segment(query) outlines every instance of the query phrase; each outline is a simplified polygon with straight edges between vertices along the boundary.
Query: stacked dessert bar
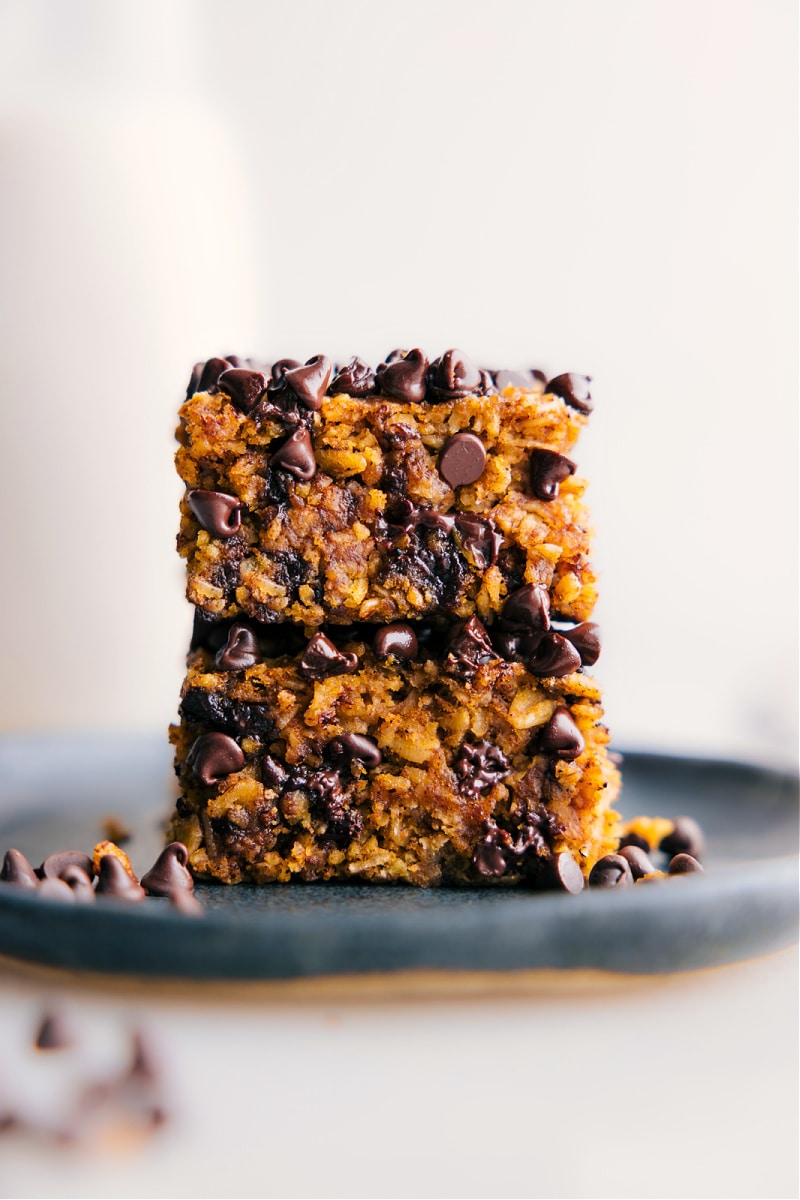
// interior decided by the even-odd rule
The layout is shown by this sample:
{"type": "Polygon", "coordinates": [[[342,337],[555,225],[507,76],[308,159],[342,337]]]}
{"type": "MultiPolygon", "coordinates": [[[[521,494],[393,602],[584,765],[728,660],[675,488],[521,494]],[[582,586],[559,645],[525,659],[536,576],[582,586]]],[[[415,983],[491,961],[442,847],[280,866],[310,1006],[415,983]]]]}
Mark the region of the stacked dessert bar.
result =
{"type": "Polygon", "coordinates": [[[180,795],[169,835],[186,844],[193,873],[228,883],[339,879],[435,885],[501,883],[579,891],[595,861],[616,847],[614,801],[620,778],[608,754],[599,688],[587,671],[600,654],[598,628],[589,621],[596,598],[583,482],[571,455],[592,407],[585,376],[481,370],[455,349],[432,361],[416,349],[394,352],[374,369],[357,358],[337,368],[321,354],[305,362],[214,359],[195,368],[179,418],[177,468],[186,486],[178,545],[188,567],[187,594],[195,609],[194,632],[174,740],[180,795]]]}

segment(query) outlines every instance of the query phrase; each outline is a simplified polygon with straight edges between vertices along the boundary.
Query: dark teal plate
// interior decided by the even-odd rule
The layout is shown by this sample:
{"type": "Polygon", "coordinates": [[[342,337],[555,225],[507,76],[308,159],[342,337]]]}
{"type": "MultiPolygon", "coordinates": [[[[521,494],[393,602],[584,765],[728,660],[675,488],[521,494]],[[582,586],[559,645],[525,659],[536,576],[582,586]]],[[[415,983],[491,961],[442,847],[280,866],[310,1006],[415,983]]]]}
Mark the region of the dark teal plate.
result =
{"type": "MultiPolygon", "coordinates": [[[[164,901],[150,900],[136,907],[109,900],[89,907],[67,906],[0,884],[0,953],[44,965],[114,973],[202,979],[278,979],[409,970],[478,971],[593,968],[629,972],[657,973],[726,964],[784,947],[798,938],[798,786],[795,777],[745,765],[632,753],[624,758],[622,810],[626,816],[692,814],[703,826],[709,842],[705,873],[621,891],[591,891],[578,896],[493,889],[427,891],[378,885],[198,886],[197,893],[207,910],[203,920],[182,916],[164,901]]],[[[92,735],[9,738],[0,744],[0,851],[16,846],[36,865],[50,852],[65,848],[89,851],[102,836],[101,819],[111,814],[125,821],[135,834],[127,849],[139,874],[154,862],[161,839],[160,823],[170,807],[170,749],[159,739],[92,735]]]]}

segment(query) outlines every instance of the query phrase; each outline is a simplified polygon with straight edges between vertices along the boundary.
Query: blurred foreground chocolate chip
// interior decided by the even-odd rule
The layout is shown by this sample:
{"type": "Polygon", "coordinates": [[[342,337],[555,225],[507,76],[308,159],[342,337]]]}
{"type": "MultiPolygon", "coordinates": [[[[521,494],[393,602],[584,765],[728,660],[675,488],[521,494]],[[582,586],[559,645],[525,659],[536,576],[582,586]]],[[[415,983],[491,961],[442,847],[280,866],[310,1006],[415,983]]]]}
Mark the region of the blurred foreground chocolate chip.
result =
{"type": "Polygon", "coordinates": [[[76,897],[72,890],[67,883],[58,878],[46,878],[41,881],[36,894],[46,899],[50,899],[69,904],[75,903],[76,897]]]}
{"type": "Polygon", "coordinates": [[[300,673],[311,679],[320,679],[337,674],[352,673],[358,669],[358,659],[356,654],[340,652],[331,640],[323,632],[317,632],[310,639],[300,659],[299,666],[300,673]]]}
{"type": "Polygon", "coordinates": [[[698,823],[692,818],[688,816],[677,816],[674,821],[673,830],[662,838],[658,849],[672,856],[680,854],[686,854],[700,861],[705,853],[705,837],[698,823]]]}
{"type": "Polygon", "coordinates": [[[173,907],[184,915],[196,917],[197,916],[203,916],[205,911],[202,904],[193,893],[183,889],[179,889],[170,894],[169,898],[173,907]]]}
{"type": "Polygon", "coordinates": [[[461,398],[467,395],[484,392],[484,383],[482,373],[461,350],[451,349],[431,363],[427,376],[429,398],[436,402],[461,398]]]}
{"type": "Polygon", "coordinates": [[[312,411],[318,411],[321,407],[323,398],[328,388],[332,373],[332,363],[325,355],[316,355],[309,359],[305,364],[283,368],[282,377],[286,386],[297,398],[303,406],[312,411]]]}
{"type": "Polygon", "coordinates": [[[194,881],[188,869],[188,849],[182,842],[173,841],[162,850],[153,867],[141,878],[141,885],[149,895],[171,898],[176,891],[192,892],[194,888],[194,881]]]}
{"type": "Polygon", "coordinates": [[[391,657],[409,661],[415,659],[418,653],[418,639],[411,626],[403,622],[398,622],[380,628],[373,639],[373,650],[377,658],[384,660],[391,657]]]}
{"type": "Polygon", "coordinates": [[[237,621],[230,627],[225,644],[220,648],[215,657],[215,665],[218,669],[223,671],[248,669],[260,661],[260,649],[258,639],[254,631],[244,622],[237,621]]]}
{"type": "Polygon", "coordinates": [[[679,853],[672,858],[669,864],[668,871],[668,875],[676,875],[696,873],[704,873],[704,869],[698,860],[694,857],[687,853],[679,853]]]}
{"type": "Polygon", "coordinates": [[[186,757],[186,766],[204,786],[210,787],[215,785],[231,773],[241,770],[245,763],[245,756],[237,742],[226,734],[216,731],[201,735],[194,741],[186,757]]]}
{"type": "Polygon", "coordinates": [[[503,536],[498,531],[492,518],[463,513],[455,515],[455,526],[461,541],[461,549],[472,557],[474,566],[479,570],[486,570],[497,562],[499,552],[503,544],[503,536]]]}
{"type": "Polygon", "coordinates": [[[384,758],[376,742],[368,736],[355,733],[345,733],[335,738],[329,743],[328,750],[333,758],[346,762],[357,760],[363,763],[365,767],[370,768],[378,767],[384,758]]]}
{"type": "Polygon", "coordinates": [[[34,871],[32,866],[25,856],[17,849],[9,849],[5,854],[0,875],[0,882],[11,884],[28,889],[36,889],[39,885],[39,879],[34,871]]]}
{"type": "Polygon", "coordinates": [[[530,672],[537,677],[563,677],[579,669],[581,665],[581,657],[577,649],[564,637],[550,629],[541,637],[534,653],[528,660],[527,665],[530,672]]]}
{"type": "Polygon", "coordinates": [[[94,903],[95,894],[91,878],[82,868],[76,865],[68,865],[60,874],[59,879],[67,884],[73,893],[76,903],[94,903]]]}
{"type": "Polygon", "coordinates": [[[61,878],[67,867],[78,866],[91,880],[95,873],[92,859],[82,852],[71,850],[64,850],[49,855],[40,866],[37,872],[41,878],[61,878]]]}
{"type": "Polygon", "coordinates": [[[656,869],[645,850],[635,845],[620,846],[619,856],[625,858],[630,867],[634,880],[638,880],[644,876],[653,873],[656,869]]]}
{"type": "Polygon", "coordinates": [[[426,396],[426,376],[428,361],[420,348],[409,350],[402,358],[392,358],[379,365],[376,372],[376,385],[383,394],[403,401],[415,403],[422,402],[426,396]]]}
{"type": "Polygon", "coordinates": [[[441,450],[438,462],[438,471],[447,484],[453,489],[471,484],[477,481],[483,473],[487,459],[486,451],[482,441],[476,434],[469,432],[458,432],[448,439],[441,450]]]}
{"type": "Polygon", "coordinates": [[[561,706],[556,709],[539,735],[539,748],[540,752],[552,755],[556,758],[569,761],[578,757],[585,747],[584,738],[566,707],[561,706]]]}
{"type": "Polygon", "coordinates": [[[571,629],[561,631],[563,636],[575,647],[579,654],[583,665],[591,666],[598,660],[601,650],[601,632],[598,624],[591,622],[584,622],[571,629]]]}
{"type": "Polygon", "coordinates": [[[542,585],[529,584],[518,589],[507,597],[502,610],[503,621],[512,628],[539,630],[547,631],[550,627],[550,610],[548,589],[542,585]]]}
{"type": "Polygon", "coordinates": [[[74,1041],[70,1028],[62,1015],[56,1012],[51,1012],[44,1015],[34,1040],[34,1044],[37,1049],[44,1050],[64,1049],[72,1045],[74,1041]]]}
{"type": "Polygon", "coordinates": [[[241,515],[242,505],[238,498],[221,492],[199,489],[187,491],[187,503],[202,527],[207,531],[222,538],[229,538],[237,533],[241,525],[241,515]]]}
{"type": "Polygon", "coordinates": [[[302,481],[309,481],[316,475],[317,467],[311,435],[304,425],[293,432],[278,450],[269,458],[269,466],[273,468],[281,468],[302,481]]]}
{"type": "Polygon", "coordinates": [[[555,377],[548,382],[545,388],[546,393],[555,395],[564,400],[566,404],[586,414],[592,412],[593,406],[589,385],[592,377],[574,373],[565,373],[555,377]]]}
{"type": "Polygon", "coordinates": [[[145,891],[128,872],[120,860],[114,854],[105,854],[100,861],[96,895],[115,898],[134,903],[142,901],[145,897],[145,891]]]}
{"type": "Polygon", "coordinates": [[[236,407],[245,414],[249,413],[254,407],[265,390],[267,385],[266,375],[258,371],[236,368],[223,371],[218,378],[218,386],[221,391],[228,395],[236,407]]]}
{"type": "Polygon", "coordinates": [[[526,390],[531,389],[534,383],[534,373],[529,370],[511,370],[503,369],[494,372],[494,380],[496,388],[501,392],[509,387],[513,387],[517,389],[526,390]]]}
{"type": "Polygon", "coordinates": [[[375,389],[375,374],[370,366],[357,357],[353,357],[349,363],[338,370],[331,383],[328,390],[330,395],[345,394],[354,398],[363,398],[373,393],[375,389]]]}
{"type": "Polygon", "coordinates": [[[584,876],[578,863],[569,851],[564,850],[555,855],[551,864],[554,877],[559,888],[571,894],[578,894],[584,890],[584,876]]]}
{"type": "Polygon", "coordinates": [[[589,887],[594,888],[603,888],[626,887],[633,884],[634,878],[627,859],[617,854],[610,854],[600,859],[593,867],[589,877],[589,887]]]}
{"type": "Polygon", "coordinates": [[[565,456],[547,449],[534,449],[531,454],[530,463],[530,476],[532,491],[537,498],[548,502],[553,500],[558,496],[559,485],[575,471],[577,465],[565,456]]]}
{"type": "Polygon", "coordinates": [[[625,847],[636,847],[649,854],[650,849],[650,845],[646,838],[634,832],[630,832],[622,837],[619,842],[620,853],[625,847]]]}

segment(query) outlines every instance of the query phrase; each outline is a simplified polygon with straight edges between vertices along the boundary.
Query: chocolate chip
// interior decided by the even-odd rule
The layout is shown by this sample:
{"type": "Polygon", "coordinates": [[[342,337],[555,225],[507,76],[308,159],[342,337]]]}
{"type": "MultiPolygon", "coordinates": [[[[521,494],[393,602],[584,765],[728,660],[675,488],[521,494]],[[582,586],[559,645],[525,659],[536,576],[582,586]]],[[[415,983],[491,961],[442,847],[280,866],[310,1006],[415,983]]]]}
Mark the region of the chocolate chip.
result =
{"type": "Polygon", "coordinates": [[[286,784],[289,779],[289,775],[282,765],[274,758],[270,754],[265,754],[262,758],[261,768],[262,782],[268,787],[274,790],[279,790],[286,784]]]}
{"type": "Polygon", "coordinates": [[[469,432],[458,432],[448,439],[441,450],[438,462],[438,471],[447,484],[453,489],[476,482],[483,473],[487,459],[486,451],[482,441],[476,434],[469,432]]]}
{"type": "Polygon", "coordinates": [[[71,903],[75,903],[75,895],[67,883],[60,879],[56,878],[46,878],[40,883],[37,894],[43,897],[61,902],[71,903]]]}
{"type": "Polygon", "coordinates": [[[589,876],[589,886],[593,888],[603,888],[626,887],[633,884],[634,878],[627,859],[617,854],[609,854],[599,860],[592,869],[589,876]]]}
{"type": "Polygon", "coordinates": [[[43,879],[48,878],[54,879],[63,877],[63,873],[68,867],[77,866],[92,880],[95,873],[92,859],[81,851],[65,850],[49,855],[38,868],[37,874],[43,879]]]}
{"type": "Polygon", "coordinates": [[[461,549],[471,555],[475,567],[479,570],[485,570],[496,563],[503,543],[503,536],[498,531],[492,518],[459,513],[455,518],[455,526],[461,538],[461,549]]]}
{"type": "Polygon", "coordinates": [[[483,379],[481,371],[460,350],[450,349],[440,358],[431,363],[427,376],[428,389],[431,399],[435,402],[460,398],[483,391],[483,379]]]}
{"type": "Polygon", "coordinates": [[[267,380],[263,373],[258,371],[236,368],[223,371],[218,378],[219,389],[230,397],[235,406],[246,415],[254,408],[267,386],[267,380]]]}
{"type": "Polygon", "coordinates": [[[577,649],[564,637],[550,629],[541,637],[534,653],[527,661],[528,670],[537,677],[563,677],[579,669],[581,665],[581,657],[577,649]]]}
{"type": "Polygon", "coordinates": [[[418,653],[418,639],[411,626],[402,622],[398,622],[380,628],[373,639],[373,650],[377,658],[384,660],[391,657],[395,657],[402,660],[412,660],[416,658],[418,653]]]}
{"type": "Polygon", "coordinates": [[[551,869],[558,887],[570,894],[578,894],[584,890],[584,876],[578,863],[569,851],[564,850],[555,855],[551,863],[551,869]]]}
{"type": "Polygon", "coordinates": [[[501,877],[507,869],[507,862],[500,847],[494,841],[492,835],[488,833],[477,845],[473,857],[473,862],[478,872],[484,877],[493,878],[501,877]]]}
{"type": "Polygon", "coordinates": [[[358,659],[355,653],[342,653],[323,632],[316,632],[307,644],[299,663],[299,671],[309,679],[320,679],[343,673],[352,673],[358,669],[358,659]]]}
{"type": "Polygon", "coordinates": [[[72,891],[77,903],[94,903],[95,895],[91,877],[78,865],[69,865],[60,872],[59,879],[67,884],[72,891]]]}
{"type": "Polygon", "coordinates": [[[48,1013],[43,1017],[33,1043],[37,1049],[44,1050],[64,1049],[73,1045],[74,1041],[70,1028],[64,1018],[59,1013],[48,1013]]]}
{"type": "Polygon", "coordinates": [[[226,734],[216,731],[201,735],[194,741],[186,757],[186,766],[203,786],[209,787],[214,786],[230,774],[241,770],[245,763],[245,756],[237,742],[226,734]]]}
{"type": "Polygon", "coordinates": [[[299,360],[289,358],[285,358],[276,361],[272,366],[271,371],[271,379],[268,385],[269,389],[284,388],[284,379],[286,371],[302,366],[299,360]]]}
{"type": "Polygon", "coordinates": [[[688,853],[679,853],[672,858],[669,864],[668,871],[668,875],[677,875],[695,873],[704,873],[704,869],[698,860],[688,853]]]}
{"type": "Polygon", "coordinates": [[[36,889],[39,885],[39,879],[34,871],[32,866],[25,856],[17,849],[9,849],[5,854],[0,875],[0,881],[28,889],[36,889]]]}
{"type": "Polygon", "coordinates": [[[145,891],[140,885],[128,872],[120,860],[114,854],[105,854],[100,860],[96,894],[120,899],[134,903],[142,901],[145,897],[145,891]]]}
{"type": "Polygon", "coordinates": [[[522,390],[531,390],[535,380],[533,370],[508,370],[504,369],[494,372],[494,379],[495,385],[500,393],[510,386],[522,390]]]}
{"type": "Polygon", "coordinates": [[[345,394],[354,398],[363,398],[373,393],[375,389],[375,374],[370,366],[357,357],[353,357],[349,363],[337,371],[329,388],[329,395],[345,394]]]}
{"type": "Polygon", "coordinates": [[[528,584],[510,594],[503,605],[502,614],[503,621],[512,628],[527,629],[544,632],[550,628],[550,606],[548,590],[543,585],[528,584]]]}
{"type": "Polygon", "coordinates": [[[297,398],[304,407],[313,411],[319,410],[331,379],[332,371],[332,362],[325,355],[315,355],[302,365],[286,366],[282,367],[282,376],[284,384],[297,398]]]}
{"type": "Polygon", "coordinates": [[[188,849],[182,842],[173,841],[162,850],[153,867],[141,878],[141,885],[149,895],[166,897],[170,898],[178,891],[192,892],[194,888],[194,881],[188,869],[188,849]]]}
{"type": "Polygon", "coordinates": [[[646,853],[649,853],[651,847],[647,839],[634,832],[623,835],[619,842],[619,852],[621,853],[622,849],[629,847],[635,847],[640,849],[646,853]]]}
{"type": "Polygon", "coordinates": [[[182,889],[178,889],[171,894],[169,898],[173,907],[184,915],[191,916],[203,916],[205,910],[199,900],[191,893],[182,889]]]}
{"type": "Polygon", "coordinates": [[[383,761],[383,756],[377,744],[372,738],[356,733],[346,733],[335,738],[328,744],[328,750],[332,757],[349,763],[354,760],[361,761],[367,769],[377,767],[383,761]]]}
{"type": "Polygon", "coordinates": [[[243,670],[253,666],[260,661],[260,650],[258,638],[252,628],[244,622],[237,621],[229,628],[226,643],[220,648],[215,657],[215,665],[220,671],[243,670]]]}
{"type": "Polygon", "coordinates": [[[223,358],[215,357],[206,361],[195,364],[190,379],[186,394],[186,400],[190,399],[195,393],[210,392],[216,390],[220,375],[232,365],[229,360],[223,358]]]}
{"type": "Polygon", "coordinates": [[[499,656],[507,661],[513,661],[519,652],[522,635],[518,632],[504,629],[495,624],[490,631],[490,636],[493,647],[499,656]]]}
{"type": "Polygon", "coordinates": [[[459,790],[475,794],[501,781],[508,775],[510,768],[508,760],[499,747],[485,739],[474,743],[465,742],[459,748],[453,760],[452,767],[458,779],[459,790]]]}
{"type": "Polygon", "coordinates": [[[659,844],[659,849],[672,856],[680,854],[687,854],[698,860],[702,859],[705,853],[705,837],[698,823],[689,816],[679,816],[674,819],[673,830],[662,838],[659,844]]]}
{"type": "Polygon", "coordinates": [[[187,491],[187,503],[202,527],[207,531],[222,538],[228,538],[237,533],[241,525],[241,513],[242,505],[238,498],[225,493],[199,489],[187,491]]]}
{"type": "Polygon", "coordinates": [[[485,628],[477,617],[473,616],[463,622],[459,622],[452,628],[447,648],[445,669],[467,681],[475,675],[478,666],[488,663],[497,657],[494,651],[485,628]]]}
{"type": "Polygon", "coordinates": [[[592,412],[593,406],[589,385],[592,377],[574,373],[565,373],[551,379],[546,385],[545,389],[546,393],[555,395],[564,400],[566,404],[586,414],[592,412]]]}
{"type": "Polygon", "coordinates": [[[644,876],[653,873],[656,869],[645,851],[637,845],[620,846],[619,856],[625,858],[630,867],[634,880],[638,880],[644,876]]]}
{"type": "Polygon", "coordinates": [[[558,759],[570,761],[578,757],[585,747],[584,738],[566,707],[560,706],[554,712],[542,730],[539,739],[539,749],[541,753],[551,754],[558,759]]]}
{"type": "Polygon", "coordinates": [[[438,512],[432,509],[420,509],[414,511],[409,519],[412,529],[425,528],[438,530],[444,533],[450,533],[456,524],[456,517],[450,514],[438,512]]]}
{"type": "Polygon", "coordinates": [[[305,481],[311,480],[316,475],[317,467],[311,435],[306,427],[302,426],[293,432],[278,450],[269,458],[269,466],[273,468],[281,468],[300,480],[305,481]]]}
{"type": "Polygon", "coordinates": [[[598,624],[591,622],[584,622],[571,629],[561,631],[563,636],[575,647],[579,654],[582,664],[590,666],[596,662],[601,652],[601,632],[598,624]]]}
{"type": "Polygon", "coordinates": [[[533,449],[530,460],[530,475],[531,485],[534,495],[541,500],[549,502],[557,497],[560,483],[575,472],[576,464],[565,456],[547,449],[533,449]]]}
{"type": "Polygon", "coordinates": [[[383,394],[404,401],[414,403],[422,402],[426,396],[426,373],[428,366],[428,360],[421,350],[417,348],[407,352],[402,358],[391,358],[378,366],[376,374],[376,385],[383,394]]]}

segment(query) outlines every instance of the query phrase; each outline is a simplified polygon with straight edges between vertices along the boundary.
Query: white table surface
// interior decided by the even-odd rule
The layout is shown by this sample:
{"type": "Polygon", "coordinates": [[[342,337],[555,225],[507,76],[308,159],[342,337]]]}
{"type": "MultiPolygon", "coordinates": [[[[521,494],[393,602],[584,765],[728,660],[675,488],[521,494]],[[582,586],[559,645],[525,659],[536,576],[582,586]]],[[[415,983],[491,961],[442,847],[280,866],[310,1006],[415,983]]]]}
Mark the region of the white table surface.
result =
{"type": "Polygon", "coordinates": [[[90,1152],[8,1135],[0,1141],[0,1194],[5,1197],[635,1197],[772,1198],[797,1196],[797,952],[793,949],[732,967],[665,977],[621,977],[597,973],[467,977],[456,982],[430,976],[307,984],[217,986],[89,981],[4,963],[0,967],[0,1062],[6,1083],[17,1077],[41,1013],[55,1005],[71,1020],[79,1044],[60,1053],[62,1069],[76,1071],[103,1047],[120,1046],[129,1029],[142,1026],[160,1049],[172,1119],[149,1143],[126,1152],[90,1152]]]}

